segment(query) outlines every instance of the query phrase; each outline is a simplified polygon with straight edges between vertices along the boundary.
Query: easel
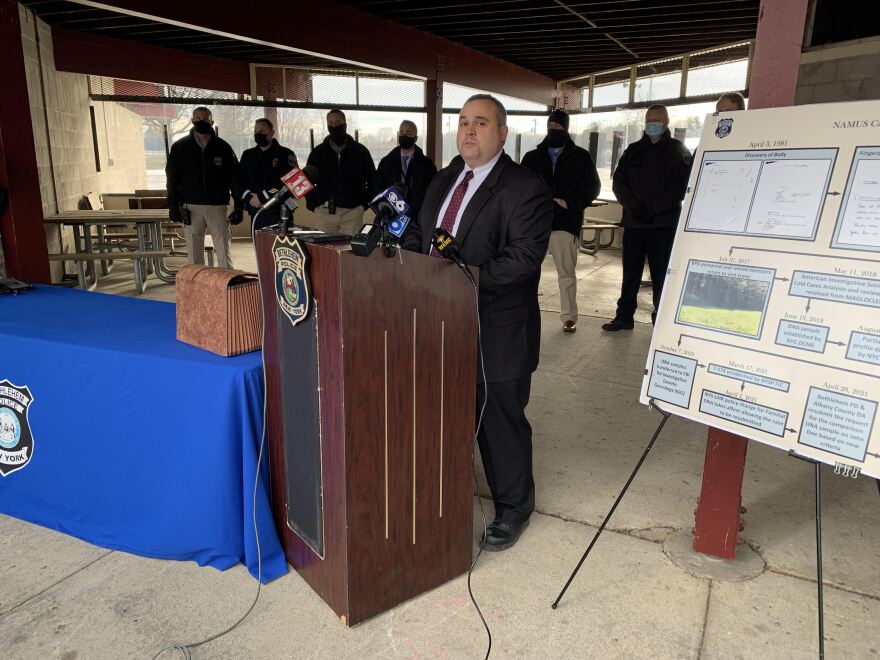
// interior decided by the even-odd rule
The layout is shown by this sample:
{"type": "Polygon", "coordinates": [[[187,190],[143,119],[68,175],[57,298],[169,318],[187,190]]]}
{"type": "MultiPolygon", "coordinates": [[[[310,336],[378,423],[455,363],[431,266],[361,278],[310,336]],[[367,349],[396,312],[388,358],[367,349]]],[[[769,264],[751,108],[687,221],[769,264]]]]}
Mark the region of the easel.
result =
{"type": "MultiPolygon", "coordinates": [[[[797,454],[793,450],[788,453],[798,459],[815,464],[816,538],[817,573],[818,629],[819,641],[819,659],[824,660],[824,607],[823,584],[822,540],[821,531],[821,481],[820,462],[797,454]]],[[[580,569],[595,545],[642,465],[669,417],[668,413],[659,408],[652,398],[650,405],[664,416],[631,474],[580,560],[551,607],[555,610],[580,569]]],[[[860,469],[838,463],[835,467],[835,473],[854,478],[858,476],[860,469]]],[[[877,487],[880,488],[880,480],[877,487]]]]}
{"type": "Polygon", "coordinates": [[[649,405],[662,414],[663,418],[657,428],[623,488],[617,497],[610,511],[603,521],[583,555],[560,593],[552,605],[552,609],[557,609],[559,603],[589,554],[596,543],[639,470],[659,435],[669,416],[669,414],[660,409],[655,403],[652,398],[649,405]]]}

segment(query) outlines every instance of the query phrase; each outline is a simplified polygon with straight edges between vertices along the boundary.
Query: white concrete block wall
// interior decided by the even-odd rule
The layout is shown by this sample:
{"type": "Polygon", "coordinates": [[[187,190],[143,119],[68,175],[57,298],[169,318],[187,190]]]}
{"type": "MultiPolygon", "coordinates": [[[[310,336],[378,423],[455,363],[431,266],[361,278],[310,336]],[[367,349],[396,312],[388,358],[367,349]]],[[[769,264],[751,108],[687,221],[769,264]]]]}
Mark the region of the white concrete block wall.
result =
{"type": "MultiPolygon", "coordinates": [[[[20,6],[23,48],[39,179],[44,214],[77,209],[82,196],[91,192],[132,191],[146,186],[146,166],[144,152],[142,120],[138,115],[115,103],[95,103],[101,172],[96,167],[90,114],[87,76],[55,71],[51,32],[48,25],[20,6]],[[42,63],[42,82],[40,78],[40,59],[42,63]],[[39,55],[38,59],[37,35],[39,39],[39,55]]],[[[61,232],[55,227],[47,226],[47,245],[50,253],[72,248],[72,232],[68,228],[61,232]]],[[[50,265],[54,282],[61,279],[62,265],[53,261],[50,265]]]]}
{"type": "Polygon", "coordinates": [[[880,99],[880,37],[875,37],[808,49],[802,55],[799,70],[795,104],[801,104],[880,99]]]}

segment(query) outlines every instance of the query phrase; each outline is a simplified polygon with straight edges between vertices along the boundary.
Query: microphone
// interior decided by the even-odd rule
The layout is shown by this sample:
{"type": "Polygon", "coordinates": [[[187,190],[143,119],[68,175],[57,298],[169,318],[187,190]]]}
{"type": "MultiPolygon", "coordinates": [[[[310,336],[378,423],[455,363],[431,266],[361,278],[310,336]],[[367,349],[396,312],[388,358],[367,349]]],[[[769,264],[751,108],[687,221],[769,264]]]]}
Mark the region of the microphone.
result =
{"type": "Polygon", "coordinates": [[[400,183],[388,188],[379,194],[369,203],[369,207],[374,211],[376,217],[371,225],[364,225],[358,233],[352,237],[351,244],[352,252],[358,256],[369,256],[377,246],[383,245],[389,248],[389,256],[394,253],[396,246],[390,236],[400,239],[411,219],[404,214],[410,208],[405,199],[408,189],[404,184],[400,183]]]}
{"type": "Polygon", "coordinates": [[[390,220],[396,219],[398,215],[405,214],[409,209],[409,205],[405,198],[408,193],[408,189],[406,185],[399,183],[388,188],[379,194],[369,203],[369,207],[375,212],[376,216],[374,224],[379,225],[384,225],[390,220]]]}
{"type": "Polygon", "coordinates": [[[301,199],[309,192],[315,188],[312,182],[318,180],[318,172],[316,168],[307,164],[304,168],[294,167],[280,178],[283,186],[278,192],[261,207],[262,210],[268,210],[292,195],[297,199],[301,199]]]}
{"type": "Polygon", "coordinates": [[[453,236],[441,227],[437,227],[434,231],[432,237],[432,245],[442,257],[453,262],[461,268],[474,287],[477,286],[472,274],[467,265],[462,258],[459,251],[460,246],[453,236]]]}

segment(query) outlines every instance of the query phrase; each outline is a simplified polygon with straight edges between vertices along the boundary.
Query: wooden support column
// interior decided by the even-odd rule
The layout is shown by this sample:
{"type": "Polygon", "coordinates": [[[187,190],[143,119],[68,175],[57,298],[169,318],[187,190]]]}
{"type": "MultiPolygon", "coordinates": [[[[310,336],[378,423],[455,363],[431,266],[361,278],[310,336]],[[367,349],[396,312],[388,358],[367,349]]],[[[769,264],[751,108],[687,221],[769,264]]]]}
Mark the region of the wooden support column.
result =
{"type": "Polygon", "coordinates": [[[44,229],[42,203],[23,50],[19,6],[16,0],[0,0],[0,77],[0,87],[3,91],[3,100],[0,104],[0,184],[9,191],[9,208],[0,218],[0,233],[7,275],[32,283],[51,283],[46,236],[44,229]]]}
{"type": "MultiPolygon", "coordinates": [[[[740,527],[741,495],[747,446],[746,438],[713,428],[709,428],[702,486],[695,518],[694,551],[726,559],[733,559],[740,527]]],[[[793,106],[809,0],[762,0],[761,4],[749,85],[749,109],[793,106]]]]}

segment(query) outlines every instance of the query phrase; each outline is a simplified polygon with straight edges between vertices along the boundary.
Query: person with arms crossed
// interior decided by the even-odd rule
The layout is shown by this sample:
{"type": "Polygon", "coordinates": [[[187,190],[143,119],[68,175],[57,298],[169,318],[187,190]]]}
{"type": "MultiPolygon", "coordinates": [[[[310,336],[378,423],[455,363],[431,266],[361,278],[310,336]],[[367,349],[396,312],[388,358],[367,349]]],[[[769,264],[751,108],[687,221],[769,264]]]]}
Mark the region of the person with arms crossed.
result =
{"type": "Polygon", "coordinates": [[[193,126],[189,134],[172,144],[166,165],[166,176],[170,221],[183,222],[189,263],[204,264],[204,239],[207,232],[211,235],[220,268],[232,268],[229,221],[238,224],[242,217],[242,204],[236,199],[234,212],[228,215],[227,211],[233,179],[237,169],[238,161],[230,145],[215,134],[211,110],[205,107],[196,107],[191,120],[193,126]]]}
{"type": "Polygon", "coordinates": [[[551,194],[541,177],[514,162],[502,149],[508,134],[505,107],[491,95],[479,94],[471,97],[460,110],[457,140],[459,156],[437,174],[429,186],[417,220],[405,236],[404,248],[438,256],[430,245],[434,229],[441,226],[461,244],[460,253],[464,262],[479,269],[479,313],[485,377],[478,370],[477,412],[486,404],[477,440],[495,507],[495,517],[480,545],[487,551],[501,551],[514,545],[527,525],[535,504],[535,490],[532,468],[532,430],[524,412],[530,396],[531,373],[537,368],[540,344],[540,313],[537,294],[542,261],[546,253],[553,216],[551,194]]]}
{"type": "MultiPolygon", "coordinates": [[[[242,154],[234,184],[235,197],[244,204],[253,220],[260,208],[282,188],[281,176],[298,166],[296,155],[291,149],[280,145],[275,137],[274,126],[268,118],[256,119],[254,126],[254,139],[256,146],[246,149],[242,154]]],[[[279,224],[281,207],[278,205],[260,214],[254,229],[279,224]]]]}
{"type": "Polygon", "coordinates": [[[585,210],[599,194],[601,183],[595,166],[588,152],[575,144],[568,133],[569,117],[563,110],[554,110],[548,117],[547,125],[548,135],[538,146],[523,157],[522,165],[542,176],[550,188],[553,198],[554,215],[549,247],[557,270],[560,293],[561,319],[563,332],[575,333],[578,318],[576,269],[578,252],[578,243],[581,233],[585,210]]]}

